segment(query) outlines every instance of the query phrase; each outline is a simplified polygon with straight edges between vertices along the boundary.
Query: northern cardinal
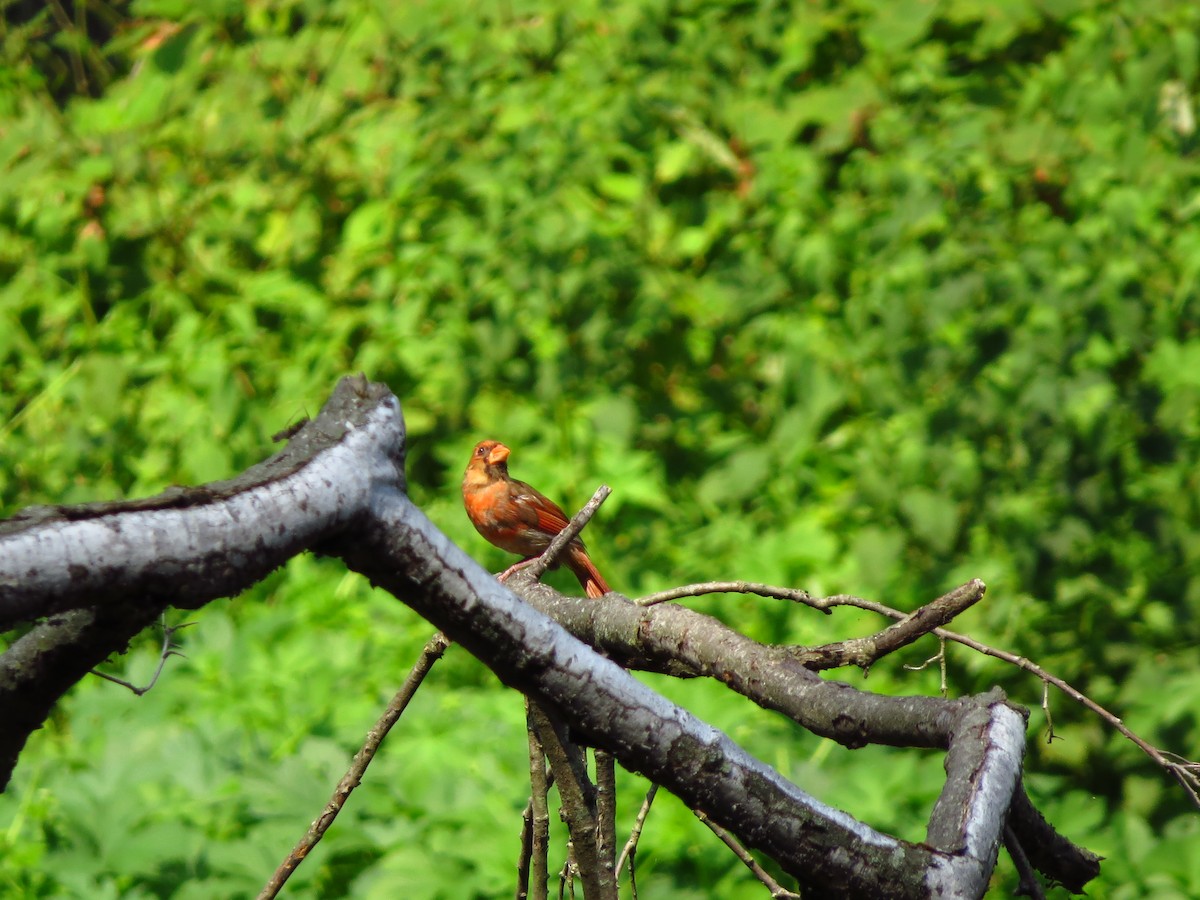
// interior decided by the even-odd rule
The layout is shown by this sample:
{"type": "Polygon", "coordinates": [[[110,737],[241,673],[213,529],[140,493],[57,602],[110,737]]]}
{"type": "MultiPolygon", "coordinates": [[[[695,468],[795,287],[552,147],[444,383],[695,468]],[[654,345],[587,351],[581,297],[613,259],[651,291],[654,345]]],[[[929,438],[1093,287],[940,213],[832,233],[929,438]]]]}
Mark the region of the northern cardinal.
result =
{"type": "MultiPolygon", "coordinates": [[[[568,524],[568,519],[561,508],[529,485],[510,476],[508,470],[509,448],[496,440],[484,440],[474,448],[463,478],[462,489],[466,511],[476,529],[486,540],[503,550],[526,558],[502,574],[501,580],[542,553],[550,543],[568,524]]],[[[577,577],[589,597],[597,598],[611,590],[591,561],[581,540],[576,538],[567,546],[564,562],[577,577]]]]}

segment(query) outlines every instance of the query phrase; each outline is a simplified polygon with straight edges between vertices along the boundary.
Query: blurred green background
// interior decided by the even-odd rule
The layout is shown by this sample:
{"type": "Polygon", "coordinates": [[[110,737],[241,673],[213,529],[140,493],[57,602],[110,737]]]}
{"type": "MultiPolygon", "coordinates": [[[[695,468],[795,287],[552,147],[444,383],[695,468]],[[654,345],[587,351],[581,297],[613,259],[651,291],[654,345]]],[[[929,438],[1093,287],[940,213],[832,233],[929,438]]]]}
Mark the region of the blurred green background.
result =
{"type": "MultiPolygon", "coordinates": [[[[587,534],[597,562],[614,587],[634,596],[695,579],[740,578],[867,596],[908,610],[973,576],[989,583],[988,597],[956,626],[1061,674],[1161,748],[1200,754],[1200,139],[1200,6],[1191,1],[971,0],[500,2],[7,2],[0,38],[0,508],[134,496],[231,475],[272,452],[269,435],[319,408],[340,375],[360,371],[391,386],[405,405],[412,495],[442,529],[493,570],[513,561],[478,538],[462,513],[457,484],[472,444],[492,436],[513,446],[512,472],[574,509],[604,480],[616,489],[587,534]]],[[[432,631],[413,612],[327,560],[302,557],[243,596],[187,615],[183,659],[143,698],[95,678],[78,685],[28,747],[0,807],[0,895],[17,898],[204,898],[253,895],[322,806],[346,762],[432,631]]],[[[292,898],[493,897],[512,893],[525,765],[521,702],[460,649],[450,649],[333,829],[289,884],[292,898]]],[[[1040,682],[956,647],[948,671],[954,696],[999,684],[1032,709],[1027,787],[1062,832],[1107,858],[1092,898],[1200,897],[1200,818],[1177,786],[1092,715],[1051,694],[1058,741],[1046,745],[1040,682]]],[[[880,827],[919,841],[943,774],[938,754],[834,747],[709,685],[650,679],[809,790],[880,827]]],[[[660,794],[640,847],[643,898],[764,897],[764,891],[675,800],[660,794]]],[[[766,641],[812,643],[869,633],[882,623],[852,610],[828,617],[760,598],[709,597],[692,604],[766,641]]],[[[930,641],[875,666],[866,687],[893,694],[937,692],[937,671],[904,671],[937,651],[930,641]]],[[[141,682],[153,671],[160,635],[147,633],[107,668],[141,682]]],[[[645,784],[623,776],[621,826],[632,821],[645,784]]],[[[1016,878],[1003,858],[996,893],[1011,894],[1016,878]]]]}

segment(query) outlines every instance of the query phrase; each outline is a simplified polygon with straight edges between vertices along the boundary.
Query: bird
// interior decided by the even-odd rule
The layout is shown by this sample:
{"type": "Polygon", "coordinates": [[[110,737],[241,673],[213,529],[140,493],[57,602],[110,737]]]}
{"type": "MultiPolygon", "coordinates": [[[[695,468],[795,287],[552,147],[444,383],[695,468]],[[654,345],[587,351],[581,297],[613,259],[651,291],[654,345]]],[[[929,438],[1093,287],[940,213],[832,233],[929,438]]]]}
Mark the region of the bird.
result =
{"type": "MultiPolygon", "coordinates": [[[[528,484],[510,476],[508,470],[509,448],[497,440],[483,440],[475,446],[465,471],[462,486],[464,504],[467,514],[475,528],[487,541],[505,551],[521,555],[524,559],[499,575],[501,582],[515,571],[532,562],[568,524],[568,518],[560,507],[528,484]]],[[[589,598],[600,598],[611,589],[590,558],[582,541],[576,537],[566,548],[564,562],[576,576],[589,598]]]]}

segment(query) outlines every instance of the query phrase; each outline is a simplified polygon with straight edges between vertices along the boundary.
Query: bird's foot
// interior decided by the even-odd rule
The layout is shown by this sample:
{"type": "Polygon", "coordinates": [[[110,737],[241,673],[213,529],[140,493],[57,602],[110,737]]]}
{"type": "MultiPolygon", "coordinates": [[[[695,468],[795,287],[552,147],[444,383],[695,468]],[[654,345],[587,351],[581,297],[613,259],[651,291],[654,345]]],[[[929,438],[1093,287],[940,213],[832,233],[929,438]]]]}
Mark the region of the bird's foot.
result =
{"type": "Polygon", "coordinates": [[[532,564],[538,557],[530,557],[511,566],[497,576],[498,581],[503,582],[510,576],[516,572],[532,564]]]}

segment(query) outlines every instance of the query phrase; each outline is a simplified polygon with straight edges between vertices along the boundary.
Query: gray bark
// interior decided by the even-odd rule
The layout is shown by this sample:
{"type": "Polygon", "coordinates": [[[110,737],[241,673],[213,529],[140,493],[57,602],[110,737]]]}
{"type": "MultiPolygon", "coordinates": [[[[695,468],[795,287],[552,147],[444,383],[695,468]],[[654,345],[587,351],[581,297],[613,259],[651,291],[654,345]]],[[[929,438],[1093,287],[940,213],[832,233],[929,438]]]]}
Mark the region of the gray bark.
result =
{"type": "Polygon", "coordinates": [[[232,480],[129,502],[29,509],[0,524],[0,628],[35,622],[0,658],[0,781],[5,786],[29,733],[39,726],[64,691],[169,606],[189,608],[239,592],[302,550],[333,554],[403,600],[486,663],[500,679],[555,713],[577,735],[665,787],[795,875],[812,897],[980,897],[986,889],[1011,804],[1024,812],[1007,821],[1022,844],[1054,844],[1054,853],[1029,853],[1047,875],[1077,890],[1099,870],[1096,858],[1059,837],[1031,807],[1019,783],[1025,738],[1023,714],[996,693],[963,700],[882,697],[818,678],[785,651],[758,644],[682,607],[637,608],[615,594],[598,601],[579,601],[518,581],[523,600],[493,578],[443,535],[407,498],[403,474],[404,430],[398,401],[385,386],[344,378],[318,418],[298,431],[286,449],[232,480]],[[634,679],[623,665],[715,678],[758,703],[851,747],[877,743],[947,750],[947,784],[931,812],[926,844],[901,841],[818,801],[715,729],[634,679]]]}

